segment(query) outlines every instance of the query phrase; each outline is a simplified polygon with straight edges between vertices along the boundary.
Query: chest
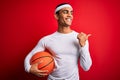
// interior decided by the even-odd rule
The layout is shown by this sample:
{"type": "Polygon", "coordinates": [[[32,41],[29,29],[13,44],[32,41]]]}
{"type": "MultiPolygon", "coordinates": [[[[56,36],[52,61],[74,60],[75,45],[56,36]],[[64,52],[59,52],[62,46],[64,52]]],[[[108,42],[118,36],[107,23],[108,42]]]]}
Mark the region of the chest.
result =
{"type": "Polygon", "coordinates": [[[79,44],[79,43],[76,37],[72,36],[70,37],[57,37],[50,39],[48,43],[47,42],[46,46],[50,51],[56,55],[59,55],[57,56],[62,55],[77,55],[78,54],[79,44]]]}

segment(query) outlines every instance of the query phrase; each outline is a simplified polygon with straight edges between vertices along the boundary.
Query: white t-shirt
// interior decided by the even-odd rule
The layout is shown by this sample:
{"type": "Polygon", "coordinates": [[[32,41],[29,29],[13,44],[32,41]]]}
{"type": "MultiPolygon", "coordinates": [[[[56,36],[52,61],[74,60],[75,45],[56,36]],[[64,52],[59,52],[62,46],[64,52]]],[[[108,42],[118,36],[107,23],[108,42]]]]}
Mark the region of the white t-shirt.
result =
{"type": "Polygon", "coordinates": [[[53,72],[48,76],[48,80],[79,80],[78,64],[78,60],[80,60],[80,64],[82,68],[86,71],[89,70],[90,66],[91,66],[92,62],[89,51],[89,47],[88,40],[86,41],[86,45],[83,47],[80,46],[79,41],[77,38],[78,33],[74,31],[70,32],[72,33],[63,34],[63,33],[56,32],[50,35],[46,36],[41,39],[40,40],[33,50],[26,56],[24,64],[25,65],[25,69],[28,73],[30,68],[31,67],[30,62],[31,57],[37,52],[41,51],[45,51],[43,50],[48,49],[54,56],[55,64],[55,68],[53,72]]]}

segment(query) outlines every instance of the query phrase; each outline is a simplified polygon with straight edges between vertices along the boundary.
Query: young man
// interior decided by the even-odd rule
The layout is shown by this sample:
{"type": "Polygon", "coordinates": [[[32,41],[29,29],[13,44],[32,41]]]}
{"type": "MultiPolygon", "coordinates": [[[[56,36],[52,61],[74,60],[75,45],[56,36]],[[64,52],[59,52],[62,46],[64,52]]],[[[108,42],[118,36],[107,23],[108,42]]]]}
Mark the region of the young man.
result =
{"type": "Polygon", "coordinates": [[[70,27],[72,23],[73,17],[72,12],[73,14],[73,9],[71,5],[66,3],[65,4],[61,4],[56,7],[55,12],[55,17],[58,22],[58,30],[52,34],[44,37],[40,40],[33,50],[29,53],[25,59],[25,69],[26,71],[31,73],[40,77],[43,76],[48,75],[46,74],[47,70],[42,71],[37,69],[38,64],[41,64],[39,63],[35,63],[37,64],[30,65],[30,63],[29,63],[32,56],[37,52],[44,51],[46,49],[48,49],[54,56],[55,64],[55,68],[53,72],[48,76],[48,80],[79,80],[78,64],[78,60],[80,60],[80,64],[82,68],[86,71],[89,70],[92,64],[92,62],[89,51],[88,37],[91,35],[89,33],[88,35],[84,33],[83,32],[79,33],[71,29],[70,27]]]}

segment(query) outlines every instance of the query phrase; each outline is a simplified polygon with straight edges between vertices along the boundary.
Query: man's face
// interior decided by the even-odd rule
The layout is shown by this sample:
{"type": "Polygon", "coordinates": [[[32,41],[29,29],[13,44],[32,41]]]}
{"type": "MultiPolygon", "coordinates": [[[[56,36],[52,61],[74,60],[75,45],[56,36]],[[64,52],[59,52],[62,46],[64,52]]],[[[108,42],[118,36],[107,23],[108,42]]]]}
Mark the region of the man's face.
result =
{"type": "Polygon", "coordinates": [[[60,26],[64,26],[67,27],[71,25],[72,24],[73,16],[73,9],[69,7],[66,7],[60,10],[58,15],[57,16],[58,18],[58,22],[60,26]]]}

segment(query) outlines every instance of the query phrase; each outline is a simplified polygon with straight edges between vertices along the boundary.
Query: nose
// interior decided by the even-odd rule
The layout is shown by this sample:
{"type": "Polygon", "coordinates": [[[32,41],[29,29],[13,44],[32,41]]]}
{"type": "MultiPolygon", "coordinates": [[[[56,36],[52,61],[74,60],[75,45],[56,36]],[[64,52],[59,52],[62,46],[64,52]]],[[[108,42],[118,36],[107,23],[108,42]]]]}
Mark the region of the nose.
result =
{"type": "Polygon", "coordinates": [[[68,15],[71,16],[71,12],[68,12],[68,15]]]}
{"type": "Polygon", "coordinates": [[[73,16],[71,11],[69,11],[67,16],[72,17],[73,16]]]}

